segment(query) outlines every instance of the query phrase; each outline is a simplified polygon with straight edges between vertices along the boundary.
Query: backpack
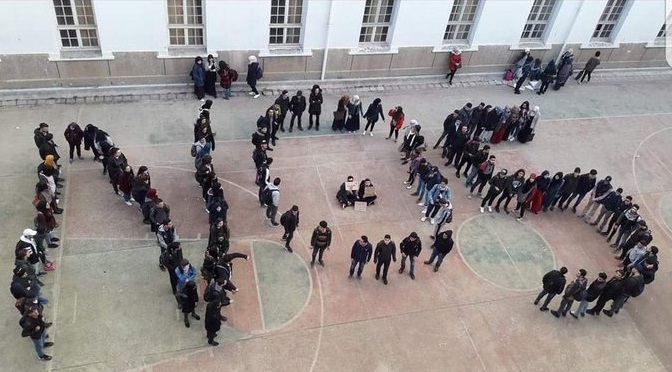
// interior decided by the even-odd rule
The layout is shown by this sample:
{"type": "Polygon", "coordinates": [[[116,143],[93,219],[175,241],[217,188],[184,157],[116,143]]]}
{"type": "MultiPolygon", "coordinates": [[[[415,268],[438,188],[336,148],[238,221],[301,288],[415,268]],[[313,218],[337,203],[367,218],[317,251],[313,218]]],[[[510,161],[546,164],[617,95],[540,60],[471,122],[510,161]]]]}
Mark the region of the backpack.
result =
{"type": "Polygon", "coordinates": [[[203,298],[205,302],[209,302],[213,301],[217,299],[221,296],[221,292],[216,289],[216,281],[213,279],[206,287],[204,291],[203,298]]]}
{"type": "Polygon", "coordinates": [[[161,253],[159,259],[159,263],[164,266],[168,265],[171,262],[172,258],[170,252],[167,250],[165,250],[165,251],[161,253]]]}
{"type": "Polygon", "coordinates": [[[645,284],[643,280],[642,280],[640,281],[639,282],[639,286],[630,293],[630,296],[633,297],[637,297],[642,294],[645,288],[645,284]]]}
{"type": "Polygon", "coordinates": [[[512,70],[511,69],[507,69],[505,72],[503,79],[505,81],[512,81],[514,76],[514,74],[512,70]]]}
{"type": "Polygon", "coordinates": [[[232,69],[230,69],[229,75],[232,82],[234,82],[238,80],[238,72],[236,70],[232,69]]]}
{"type": "Polygon", "coordinates": [[[256,77],[257,79],[261,79],[263,76],[263,70],[262,68],[258,66],[257,68],[257,72],[256,77]]]}
{"type": "Polygon", "coordinates": [[[196,157],[197,155],[197,149],[195,144],[192,144],[191,149],[191,155],[192,157],[196,157]]]}
{"type": "Polygon", "coordinates": [[[268,206],[273,204],[273,192],[278,190],[266,188],[262,191],[261,200],[264,204],[268,206]]]}

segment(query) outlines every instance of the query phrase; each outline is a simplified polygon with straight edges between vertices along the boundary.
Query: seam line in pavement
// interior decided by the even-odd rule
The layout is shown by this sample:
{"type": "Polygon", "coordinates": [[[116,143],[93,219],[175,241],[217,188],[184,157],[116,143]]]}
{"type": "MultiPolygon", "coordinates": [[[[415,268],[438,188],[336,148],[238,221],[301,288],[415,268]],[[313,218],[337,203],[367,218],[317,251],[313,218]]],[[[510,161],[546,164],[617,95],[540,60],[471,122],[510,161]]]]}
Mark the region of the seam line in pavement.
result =
{"type": "Polygon", "coordinates": [[[260,314],[260,318],[263,332],[266,332],[266,325],[263,308],[263,305],[261,297],[258,272],[256,267],[256,263],[254,250],[255,250],[253,241],[250,241],[250,253],[255,281],[256,286],[257,290],[257,298],[259,306],[260,314]]]}

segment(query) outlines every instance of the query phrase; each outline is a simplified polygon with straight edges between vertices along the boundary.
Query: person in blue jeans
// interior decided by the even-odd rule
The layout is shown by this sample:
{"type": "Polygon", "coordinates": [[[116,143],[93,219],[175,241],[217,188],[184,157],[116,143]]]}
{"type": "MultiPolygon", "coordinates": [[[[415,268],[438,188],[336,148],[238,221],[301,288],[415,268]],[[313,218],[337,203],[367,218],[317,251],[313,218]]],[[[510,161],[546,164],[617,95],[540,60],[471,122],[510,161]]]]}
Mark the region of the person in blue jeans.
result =
{"type": "Polygon", "coordinates": [[[544,275],[542,279],[542,289],[534,301],[534,305],[537,305],[546,295],[546,298],[540,308],[540,311],[547,311],[549,304],[556,294],[561,294],[565,286],[566,280],[565,275],[569,270],[564,266],[557,270],[551,270],[544,275]]]}
{"type": "Polygon", "coordinates": [[[363,235],[353,244],[351,252],[351,264],[349,272],[349,277],[353,276],[355,269],[358,265],[357,274],[357,279],[361,279],[361,275],[363,271],[365,265],[371,260],[372,254],[372,244],[368,241],[368,237],[363,235]]]}
{"type": "Polygon", "coordinates": [[[45,322],[37,307],[33,307],[28,310],[21,319],[19,323],[22,328],[22,337],[30,337],[34,344],[35,349],[38,356],[41,360],[47,361],[52,359],[52,357],[44,353],[44,348],[53,346],[54,342],[45,342],[45,340],[48,336],[46,330],[51,324],[45,322]]]}
{"type": "Polygon", "coordinates": [[[603,272],[598,274],[597,279],[593,281],[587,289],[586,294],[584,298],[580,303],[578,308],[576,312],[570,310],[570,315],[575,318],[578,319],[579,316],[585,316],[586,311],[589,303],[597,299],[602,292],[606,284],[607,278],[607,274],[603,272]]]}
{"type": "Polygon", "coordinates": [[[416,232],[412,232],[409,236],[402,240],[400,244],[400,250],[402,254],[401,265],[399,270],[399,274],[404,273],[406,260],[408,258],[410,262],[410,272],[409,272],[411,279],[415,279],[414,271],[415,267],[415,260],[419,255],[422,249],[421,242],[416,232]]]}
{"type": "Polygon", "coordinates": [[[424,262],[424,264],[429,265],[433,264],[434,260],[437,259],[437,261],[433,271],[438,272],[439,268],[442,263],[444,259],[452,249],[454,244],[452,237],[453,230],[448,230],[439,234],[436,238],[433,245],[431,247],[433,249],[431,254],[429,260],[424,262]]]}

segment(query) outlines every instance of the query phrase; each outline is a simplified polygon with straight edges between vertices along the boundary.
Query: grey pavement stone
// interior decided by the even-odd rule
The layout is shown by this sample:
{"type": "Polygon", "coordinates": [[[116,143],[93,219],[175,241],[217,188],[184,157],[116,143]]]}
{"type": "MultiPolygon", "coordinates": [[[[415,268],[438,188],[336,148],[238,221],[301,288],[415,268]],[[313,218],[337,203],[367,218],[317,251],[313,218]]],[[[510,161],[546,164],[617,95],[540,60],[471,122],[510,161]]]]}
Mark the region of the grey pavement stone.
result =
{"type": "MultiPolygon", "coordinates": [[[[65,104],[67,102],[66,98],[57,98],[56,101],[57,104],[65,104]]],[[[112,100],[112,97],[109,98],[112,100]]]]}
{"type": "Polygon", "coordinates": [[[19,99],[16,101],[16,105],[20,105],[21,106],[26,105],[27,101],[28,100],[23,99],[19,99]]]}

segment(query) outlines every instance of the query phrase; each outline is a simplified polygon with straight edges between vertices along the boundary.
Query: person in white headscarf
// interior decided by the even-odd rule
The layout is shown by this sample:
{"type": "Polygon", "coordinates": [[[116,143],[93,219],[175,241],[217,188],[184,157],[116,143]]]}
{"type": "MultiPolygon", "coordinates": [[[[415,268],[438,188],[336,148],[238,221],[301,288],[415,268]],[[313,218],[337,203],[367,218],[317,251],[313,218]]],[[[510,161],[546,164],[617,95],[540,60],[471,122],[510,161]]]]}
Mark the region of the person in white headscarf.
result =
{"type": "Polygon", "coordinates": [[[248,68],[246,80],[247,84],[250,86],[251,90],[248,94],[254,96],[254,98],[258,98],[260,95],[256,87],[258,78],[259,80],[263,73],[260,67],[256,56],[252,55],[248,57],[248,68]]]}

